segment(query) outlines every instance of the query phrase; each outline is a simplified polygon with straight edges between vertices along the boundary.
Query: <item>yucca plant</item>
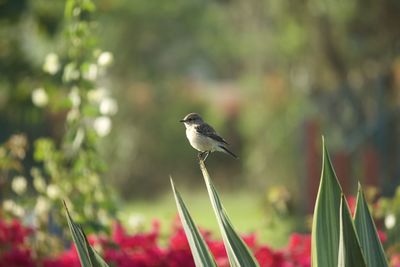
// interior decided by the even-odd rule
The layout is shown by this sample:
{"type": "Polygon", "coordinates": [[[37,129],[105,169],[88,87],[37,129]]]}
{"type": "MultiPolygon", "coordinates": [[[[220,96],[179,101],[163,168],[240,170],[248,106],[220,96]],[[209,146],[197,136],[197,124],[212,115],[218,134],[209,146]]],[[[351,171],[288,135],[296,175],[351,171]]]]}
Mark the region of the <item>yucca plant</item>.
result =
{"type": "MultiPolygon", "coordinates": [[[[321,179],[314,212],[312,231],[312,267],[387,267],[388,265],[378,234],[360,185],[358,190],[356,210],[354,218],[352,217],[346,200],[331,163],[328,152],[323,138],[323,159],[321,179]]],[[[200,166],[212,206],[219,226],[231,267],[247,267],[258,266],[257,262],[247,246],[236,232],[223,206],[216,189],[213,184],[203,161],[200,161],[200,166]]],[[[180,194],[171,179],[171,184],[180,218],[193,255],[194,261],[197,267],[215,267],[216,263],[200,232],[196,226],[180,194]]],[[[68,223],[83,267],[100,266],[108,266],[105,262],[89,245],[81,228],[74,223],[67,210],[68,223]]]]}

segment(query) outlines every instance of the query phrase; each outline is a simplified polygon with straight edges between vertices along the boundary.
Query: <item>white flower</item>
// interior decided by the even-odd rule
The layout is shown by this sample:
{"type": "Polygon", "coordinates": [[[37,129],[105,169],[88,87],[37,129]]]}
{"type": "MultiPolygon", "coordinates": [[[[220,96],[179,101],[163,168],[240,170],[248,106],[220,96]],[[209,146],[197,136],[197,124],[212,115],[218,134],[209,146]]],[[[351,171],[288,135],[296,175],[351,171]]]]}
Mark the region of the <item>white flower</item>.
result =
{"type": "Polygon", "coordinates": [[[396,222],[396,218],[394,214],[391,213],[386,216],[384,221],[385,225],[385,226],[387,229],[391,229],[395,226],[396,222]]]}
{"type": "Polygon", "coordinates": [[[27,182],[25,178],[26,177],[21,176],[17,176],[13,178],[11,185],[12,190],[19,195],[23,194],[26,190],[27,186],[27,182]]]}
{"type": "Polygon", "coordinates": [[[138,214],[132,214],[134,215],[130,215],[128,219],[128,225],[133,229],[137,229],[144,225],[145,221],[145,219],[142,215],[138,214]]]}
{"type": "Polygon", "coordinates": [[[77,107],[79,106],[81,102],[81,98],[79,94],[79,89],[77,87],[73,87],[70,92],[68,96],[71,102],[73,107],[77,107]]]}
{"type": "Polygon", "coordinates": [[[18,217],[22,217],[24,216],[25,212],[24,208],[18,205],[16,205],[13,210],[14,215],[18,217]]]}
{"type": "Polygon", "coordinates": [[[58,186],[54,184],[50,184],[49,186],[48,184],[47,190],[47,194],[50,199],[56,199],[60,194],[60,190],[58,186]]]}
{"type": "Polygon", "coordinates": [[[88,68],[83,75],[84,78],[88,80],[92,81],[96,80],[98,73],[98,68],[96,64],[90,64],[88,67],[88,68]]]}
{"type": "Polygon", "coordinates": [[[50,53],[46,56],[45,61],[43,66],[43,70],[48,73],[52,75],[53,75],[59,71],[60,67],[59,59],[56,53],[50,53]]]}
{"type": "Polygon", "coordinates": [[[78,119],[80,115],[80,113],[79,109],[75,108],[71,109],[67,114],[67,120],[68,122],[72,122],[78,119]]]}
{"type": "Polygon", "coordinates": [[[65,80],[67,82],[79,79],[80,75],[80,71],[77,69],[76,64],[72,63],[70,63],[65,66],[63,74],[63,80],[65,80]]]}
{"type": "Polygon", "coordinates": [[[99,56],[98,58],[98,62],[99,66],[103,66],[104,67],[109,66],[113,61],[113,54],[110,52],[102,52],[99,56]]]}
{"type": "Polygon", "coordinates": [[[107,89],[103,88],[96,88],[98,89],[93,89],[88,91],[87,96],[89,101],[94,102],[100,103],[103,98],[107,97],[108,93],[107,89]]]}
{"type": "Polygon", "coordinates": [[[105,225],[109,223],[110,219],[107,212],[103,209],[99,209],[97,213],[97,216],[100,222],[105,225]]]}
{"type": "Polygon", "coordinates": [[[41,177],[36,175],[35,177],[34,175],[33,181],[33,185],[38,192],[44,192],[46,188],[46,184],[45,180],[41,177]]]}
{"type": "Polygon", "coordinates": [[[43,107],[47,105],[49,100],[48,96],[46,92],[43,88],[36,88],[38,89],[34,89],[31,96],[33,104],[38,107],[43,107]]]}
{"type": "Polygon", "coordinates": [[[12,212],[16,206],[16,204],[13,200],[7,199],[8,200],[4,200],[2,205],[4,210],[10,212],[12,212]]]}
{"type": "Polygon", "coordinates": [[[116,100],[112,98],[108,97],[107,97],[100,101],[100,113],[104,115],[114,115],[116,114],[118,110],[118,106],[116,100]]]}
{"type": "Polygon", "coordinates": [[[40,195],[37,199],[37,201],[34,209],[37,214],[40,215],[47,213],[49,211],[50,207],[49,201],[45,198],[41,196],[40,195]]]}
{"type": "Polygon", "coordinates": [[[101,116],[95,119],[93,125],[94,129],[98,135],[98,136],[103,137],[109,134],[111,130],[112,123],[110,118],[106,116],[101,116]]]}

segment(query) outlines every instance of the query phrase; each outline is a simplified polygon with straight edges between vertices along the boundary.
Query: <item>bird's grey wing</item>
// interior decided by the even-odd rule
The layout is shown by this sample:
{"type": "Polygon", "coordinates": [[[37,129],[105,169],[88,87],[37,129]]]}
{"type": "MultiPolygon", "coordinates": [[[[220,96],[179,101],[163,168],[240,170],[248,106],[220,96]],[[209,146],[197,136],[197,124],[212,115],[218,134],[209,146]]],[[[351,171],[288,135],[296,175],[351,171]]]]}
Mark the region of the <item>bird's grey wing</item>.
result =
{"type": "Polygon", "coordinates": [[[222,137],[218,135],[214,129],[209,125],[205,123],[202,124],[195,127],[195,128],[197,132],[206,136],[216,141],[228,144],[222,137]]]}

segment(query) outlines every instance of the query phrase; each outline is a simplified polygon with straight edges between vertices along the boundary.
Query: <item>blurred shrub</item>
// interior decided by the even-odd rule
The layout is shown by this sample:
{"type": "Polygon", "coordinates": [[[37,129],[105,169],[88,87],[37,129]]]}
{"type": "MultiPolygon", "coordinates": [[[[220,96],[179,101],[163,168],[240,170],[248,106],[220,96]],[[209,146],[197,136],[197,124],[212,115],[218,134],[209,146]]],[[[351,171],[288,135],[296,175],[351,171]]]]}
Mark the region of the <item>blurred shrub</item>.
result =
{"type": "MultiPolygon", "coordinates": [[[[63,248],[63,242],[60,238],[64,233],[61,200],[64,199],[69,205],[73,214],[90,229],[106,230],[114,211],[114,201],[111,196],[110,189],[105,186],[101,176],[106,168],[105,162],[99,157],[98,150],[100,140],[109,134],[112,128],[111,117],[118,111],[118,105],[104,84],[106,71],[113,61],[113,55],[109,52],[103,51],[98,47],[96,34],[97,26],[94,13],[96,9],[94,2],[87,0],[68,0],[65,4],[64,17],[62,13],[63,7],[58,4],[46,5],[44,1],[33,1],[29,6],[29,16],[20,16],[23,31],[19,33],[27,38],[27,43],[36,49],[24,50],[25,55],[14,55],[16,47],[21,48],[21,44],[14,40],[18,45],[7,44],[11,52],[5,55],[10,62],[15,56],[15,61],[28,60],[33,66],[31,71],[27,66],[25,73],[12,73],[0,80],[0,87],[6,86],[6,93],[0,95],[6,97],[6,101],[0,103],[0,109],[12,108],[0,118],[0,123],[5,123],[12,131],[27,130],[26,134],[14,135],[0,147],[0,179],[2,186],[1,198],[3,215],[7,217],[19,218],[37,230],[34,240],[38,255],[47,254],[50,249],[53,253],[63,248]],[[26,24],[30,20],[34,26],[43,25],[50,36],[40,34],[38,29],[29,28],[26,24]],[[18,106],[25,104],[29,107],[18,111],[18,106]],[[52,25],[53,20],[57,21],[56,25],[52,25]],[[21,86],[20,80],[26,80],[21,86]]],[[[7,32],[17,25],[5,23],[7,32]]]]}

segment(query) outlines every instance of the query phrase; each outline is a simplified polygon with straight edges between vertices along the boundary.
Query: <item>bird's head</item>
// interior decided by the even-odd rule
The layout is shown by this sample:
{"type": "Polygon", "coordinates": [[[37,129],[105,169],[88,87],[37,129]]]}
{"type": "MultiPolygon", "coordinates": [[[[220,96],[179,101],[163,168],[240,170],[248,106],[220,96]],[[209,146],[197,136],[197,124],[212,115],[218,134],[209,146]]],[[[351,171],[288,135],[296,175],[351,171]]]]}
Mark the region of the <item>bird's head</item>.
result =
{"type": "Polygon", "coordinates": [[[191,113],[183,117],[185,118],[179,121],[182,122],[185,124],[186,127],[188,127],[193,125],[197,125],[203,123],[203,119],[201,118],[199,114],[195,113],[191,113]]]}

